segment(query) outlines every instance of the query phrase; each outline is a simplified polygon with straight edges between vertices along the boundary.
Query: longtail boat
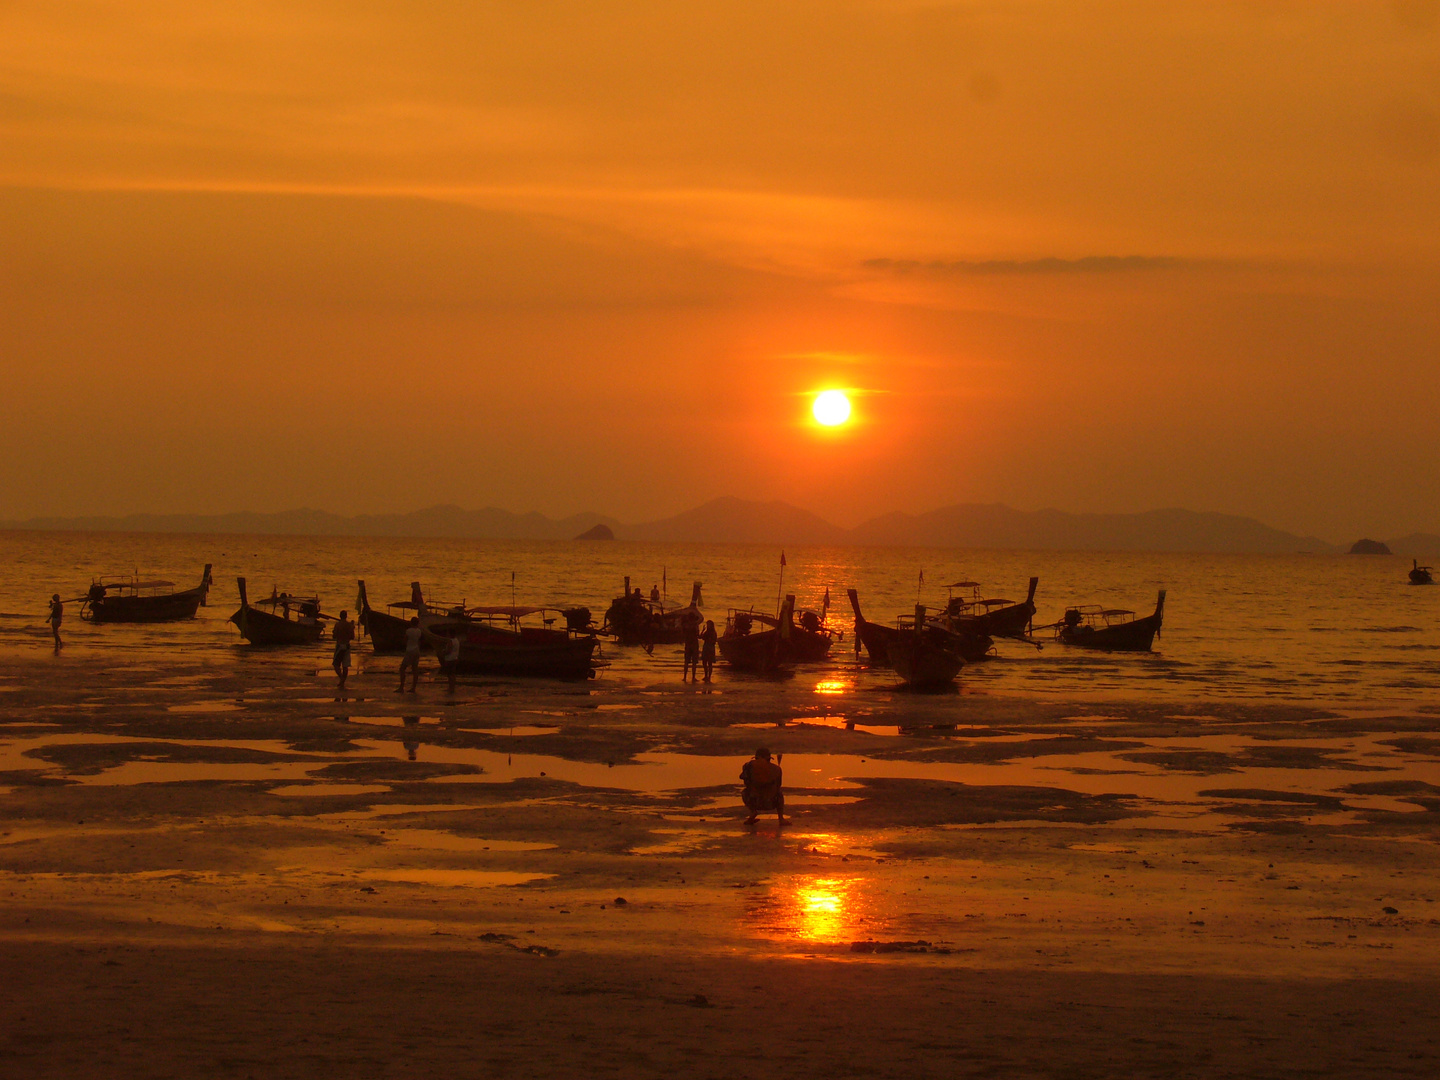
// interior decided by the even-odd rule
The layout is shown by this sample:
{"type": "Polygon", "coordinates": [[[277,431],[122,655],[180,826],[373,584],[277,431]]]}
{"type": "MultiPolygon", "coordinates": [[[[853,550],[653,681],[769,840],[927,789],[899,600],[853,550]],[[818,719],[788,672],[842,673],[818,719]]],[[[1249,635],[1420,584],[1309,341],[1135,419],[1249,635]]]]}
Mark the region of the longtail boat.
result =
{"type": "Polygon", "coordinates": [[[310,644],[320,641],[324,629],[318,599],[313,596],[296,596],[272,590],[270,597],[251,604],[248,599],[246,579],[241,577],[237,579],[241,605],[229,621],[236,625],[244,639],[255,645],[269,646],[310,644]]]}
{"type": "Polygon", "coordinates": [[[424,607],[424,603],[419,582],[411,582],[411,600],[386,604],[388,611],[378,611],[370,606],[365,581],[359,580],[356,605],[357,613],[357,623],[370,638],[372,651],[376,653],[402,653],[405,647],[405,633],[411,617],[418,616],[424,607]],[[395,614],[398,610],[404,614],[395,614]]]}
{"type": "Polygon", "coordinates": [[[142,623],[176,621],[195,617],[198,607],[205,604],[212,583],[211,564],[205,564],[199,585],[183,591],[175,591],[175,583],[164,580],[141,581],[136,577],[94,581],[82,601],[81,617],[95,623],[142,623]]]}
{"type": "Polygon", "coordinates": [[[912,623],[908,629],[901,629],[887,643],[888,664],[905,683],[916,689],[936,689],[952,684],[964,666],[964,658],[955,650],[955,637],[945,631],[933,620],[927,620],[925,607],[917,604],[912,623]]]}
{"type": "Polygon", "coordinates": [[[1055,638],[1062,644],[1098,650],[1145,652],[1151,651],[1154,639],[1161,629],[1167,590],[1160,589],[1154,614],[1137,618],[1135,612],[1127,609],[1108,609],[1094,604],[1068,608],[1061,622],[1055,625],[1055,638]]]}
{"type": "Polygon", "coordinates": [[[978,583],[968,581],[955,583],[947,587],[952,594],[946,605],[945,614],[953,618],[964,616],[973,617],[979,630],[991,637],[1026,638],[1036,611],[1034,600],[1038,585],[1039,577],[1032,576],[1029,580],[1027,597],[1023,603],[1001,598],[981,598],[978,583]],[[971,589],[971,597],[953,596],[954,589],[971,589]]]}
{"type": "Polygon", "coordinates": [[[794,595],[786,595],[778,617],[752,610],[731,610],[718,644],[722,657],[732,666],[742,670],[764,673],[799,663],[823,661],[828,656],[832,643],[840,635],[825,623],[818,612],[802,610],[797,621],[794,595]]]}
{"type": "Polygon", "coordinates": [[[1418,565],[1418,559],[1412,559],[1412,569],[1408,574],[1409,582],[1413,585],[1429,585],[1433,583],[1432,567],[1428,566],[1422,567],[1418,565]]]}
{"type": "MultiPolygon", "coordinates": [[[[961,615],[952,617],[947,615],[940,618],[926,617],[927,624],[951,635],[946,646],[968,663],[987,659],[994,642],[974,617],[961,615]]],[[[889,646],[907,627],[915,616],[901,616],[894,627],[870,621],[862,613],[857,591],[853,588],[846,590],[855,616],[855,629],[857,648],[863,643],[872,665],[890,667],[889,646]]]]}
{"type": "Polygon", "coordinates": [[[580,681],[593,677],[595,667],[594,654],[598,644],[588,609],[529,606],[474,607],[434,613],[422,605],[420,624],[428,636],[461,639],[457,670],[463,673],[538,677],[580,681]],[[563,619],[563,628],[552,625],[563,619]]]}
{"type": "Polygon", "coordinates": [[[631,591],[630,578],[626,576],[622,595],[614,599],[604,617],[603,629],[615,637],[619,644],[651,646],[657,644],[674,644],[684,641],[686,624],[692,622],[698,625],[704,622],[700,608],[701,582],[694,582],[689,604],[668,606],[662,601],[645,599],[638,590],[631,591]]]}

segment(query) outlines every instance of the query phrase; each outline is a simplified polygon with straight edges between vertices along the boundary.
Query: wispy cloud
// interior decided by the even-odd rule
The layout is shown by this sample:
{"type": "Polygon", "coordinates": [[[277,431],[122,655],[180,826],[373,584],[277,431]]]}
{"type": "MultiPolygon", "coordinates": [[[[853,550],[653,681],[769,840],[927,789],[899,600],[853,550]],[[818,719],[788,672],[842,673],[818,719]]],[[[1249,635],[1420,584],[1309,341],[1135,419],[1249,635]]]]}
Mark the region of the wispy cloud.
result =
{"type": "Polygon", "coordinates": [[[1213,261],[1168,256],[1114,255],[1096,255],[1069,259],[1052,257],[1024,260],[902,260],[875,257],[861,263],[866,270],[888,272],[896,274],[957,275],[1107,273],[1178,269],[1214,265],[1213,261]]]}

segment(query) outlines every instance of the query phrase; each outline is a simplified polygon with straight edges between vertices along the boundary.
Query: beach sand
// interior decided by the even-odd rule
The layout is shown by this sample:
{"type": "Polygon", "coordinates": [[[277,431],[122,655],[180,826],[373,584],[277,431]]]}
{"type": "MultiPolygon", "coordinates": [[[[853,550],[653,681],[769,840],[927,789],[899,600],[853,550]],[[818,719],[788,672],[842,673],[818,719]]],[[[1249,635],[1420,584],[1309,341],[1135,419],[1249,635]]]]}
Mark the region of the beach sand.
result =
{"type": "Polygon", "coordinates": [[[166,668],[77,652],[0,655],[0,935],[6,975],[0,1006],[0,1069],[6,1076],[718,1076],[1433,1076],[1440,1065],[1440,868],[1440,714],[1421,708],[1340,711],[1291,705],[1070,701],[969,694],[932,698],[793,683],[700,694],[658,668],[653,684],[550,686],[499,681],[393,695],[391,663],[374,661],[341,698],[311,657],[276,656],[166,668]],[[793,823],[745,829],[733,777],[761,741],[783,755],[793,823]]]}

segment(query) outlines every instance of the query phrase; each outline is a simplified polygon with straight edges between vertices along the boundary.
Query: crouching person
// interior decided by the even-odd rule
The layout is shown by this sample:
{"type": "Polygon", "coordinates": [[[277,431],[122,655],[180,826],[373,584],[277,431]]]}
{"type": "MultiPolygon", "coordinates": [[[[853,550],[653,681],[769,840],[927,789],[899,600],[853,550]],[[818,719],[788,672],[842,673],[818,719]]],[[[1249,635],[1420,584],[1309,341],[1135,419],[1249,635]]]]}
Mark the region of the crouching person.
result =
{"type": "Polygon", "coordinates": [[[742,800],[749,812],[745,824],[754,824],[761,813],[776,812],[778,823],[785,824],[781,766],[772,762],[770,750],[762,747],[757,750],[753,759],[743,765],[740,775],[743,785],[742,800]]]}

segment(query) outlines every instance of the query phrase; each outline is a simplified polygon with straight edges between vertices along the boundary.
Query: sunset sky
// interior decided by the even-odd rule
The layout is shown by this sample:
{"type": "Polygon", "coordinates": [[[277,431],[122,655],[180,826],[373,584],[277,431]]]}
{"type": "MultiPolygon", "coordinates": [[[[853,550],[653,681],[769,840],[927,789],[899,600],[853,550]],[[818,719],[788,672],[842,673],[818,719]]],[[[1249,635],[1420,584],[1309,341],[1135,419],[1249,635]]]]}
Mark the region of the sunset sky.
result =
{"type": "Polygon", "coordinates": [[[592,509],[632,520],[660,517],[722,494],[785,499],[846,525],[879,513],[982,500],[1087,512],[1179,507],[1240,513],[1335,540],[1440,528],[1440,0],[852,2],[265,2],[0,3],[0,517],[314,507],[345,513],[404,510],[441,502],[563,514],[592,509]],[[809,418],[813,391],[851,389],[853,422],[824,430],[809,418]]]}

